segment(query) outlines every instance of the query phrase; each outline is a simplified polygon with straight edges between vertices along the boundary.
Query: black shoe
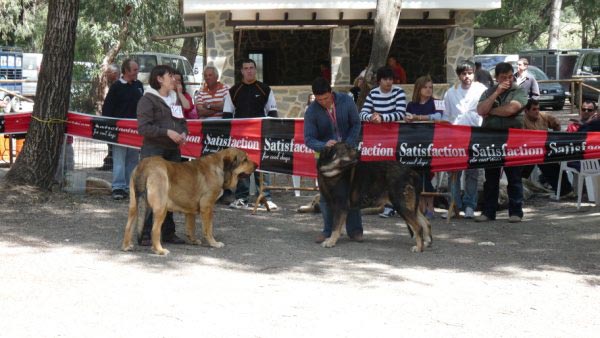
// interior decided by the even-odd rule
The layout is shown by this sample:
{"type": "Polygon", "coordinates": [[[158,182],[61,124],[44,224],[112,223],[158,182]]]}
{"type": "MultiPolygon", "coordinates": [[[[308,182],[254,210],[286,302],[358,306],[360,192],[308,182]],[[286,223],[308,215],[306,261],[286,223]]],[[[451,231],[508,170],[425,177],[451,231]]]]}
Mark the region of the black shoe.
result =
{"type": "Polygon", "coordinates": [[[138,245],[143,246],[151,246],[152,244],[152,243],[150,235],[142,235],[138,237],[137,242],[138,240],[138,245]]]}
{"type": "Polygon", "coordinates": [[[176,244],[184,244],[186,243],[185,240],[184,240],[180,238],[175,234],[173,233],[172,235],[163,237],[163,242],[167,243],[176,244]]]}
{"type": "Polygon", "coordinates": [[[121,189],[116,189],[112,191],[112,198],[115,200],[122,200],[127,198],[128,197],[128,193],[125,190],[121,189]]]}
{"type": "Polygon", "coordinates": [[[219,198],[218,203],[224,205],[229,205],[236,200],[234,195],[230,193],[228,194],[224,194],[219,198]]]}

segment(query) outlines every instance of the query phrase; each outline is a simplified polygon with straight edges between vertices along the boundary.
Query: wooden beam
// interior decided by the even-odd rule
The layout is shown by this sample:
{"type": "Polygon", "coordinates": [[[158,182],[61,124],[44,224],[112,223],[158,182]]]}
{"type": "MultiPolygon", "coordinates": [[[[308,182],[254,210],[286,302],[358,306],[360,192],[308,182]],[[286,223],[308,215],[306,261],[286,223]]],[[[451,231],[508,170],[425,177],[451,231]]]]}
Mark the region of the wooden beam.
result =
{"type": "MultiPolygon", "coordinates": [[[[239,26],[305,26],[316,26],[320,25],[327,26],[335,25],[342,26],[373,26],[374,20],[325,20],[319,20],[315,19],[313,20],[227,20],[225,25],[234,27],[239,26]]],[[[455,19],[400,19],[397,27],[409,26],[413,27],[418,26],[422,26],[425,28],[428,26],[451,26],[455,25],[455,19]]],[[[313,13],[313,17],[316,17],[316,13],[313,13]]]]}

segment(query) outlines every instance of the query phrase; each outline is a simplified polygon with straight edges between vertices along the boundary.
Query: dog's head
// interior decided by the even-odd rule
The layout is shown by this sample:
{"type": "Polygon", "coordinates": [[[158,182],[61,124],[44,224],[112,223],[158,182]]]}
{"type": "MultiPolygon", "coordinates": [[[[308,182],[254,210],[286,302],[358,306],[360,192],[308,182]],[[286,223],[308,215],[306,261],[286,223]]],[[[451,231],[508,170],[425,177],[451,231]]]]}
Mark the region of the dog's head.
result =
{"type": "Polygon", "coordinates": [[[318,170],[320,175],[327,177],[332,177],[336,176],[355,165],[359,160],[359,154],[358,150],[343,142],[339,142],[331,147],[327,147],[320,153],[317,165],[318,170]]]}
{"type": "Polygon", "coordinates": [[[250,160],[245,152],[236,148],[228,148],[218,152],[222,156],[224,176],[224,182],[223,187],[227,189],[236,189],[238,178],[243,177],[247,177],[255,171],[257,164],[250,160]]]}

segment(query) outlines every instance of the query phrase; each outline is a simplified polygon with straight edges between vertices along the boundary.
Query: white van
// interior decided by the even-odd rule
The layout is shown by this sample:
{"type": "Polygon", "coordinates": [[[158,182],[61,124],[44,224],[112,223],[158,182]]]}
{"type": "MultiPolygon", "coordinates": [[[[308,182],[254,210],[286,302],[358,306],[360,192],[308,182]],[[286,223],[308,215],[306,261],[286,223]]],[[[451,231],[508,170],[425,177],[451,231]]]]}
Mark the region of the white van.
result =
{"type": "Polygon", "coordinates": [[[23,80],[30,81],[36,81],[34,82],[23,82],[22,91],[22,95],[27,96],[34,96],[36,92],[38,77],[41,65],[43,54],[39,53],[23,53],[22,72],[23,80]]]}
{"type": "Polygon", "coordinates": [[[148,84],[148,80],[151,69],[158,65],[164,64],[172,67],[182,73],[187,91],[192,97],[195,97],[196,92],[201,89],[200,83],[196,79],[194,72],[188,60],[184,57],[180,55],[149,52],[138,52],[129,54],[129,58],[135,59],[139,66],[139,71],[138,78],[146,87],[148,84]]]}

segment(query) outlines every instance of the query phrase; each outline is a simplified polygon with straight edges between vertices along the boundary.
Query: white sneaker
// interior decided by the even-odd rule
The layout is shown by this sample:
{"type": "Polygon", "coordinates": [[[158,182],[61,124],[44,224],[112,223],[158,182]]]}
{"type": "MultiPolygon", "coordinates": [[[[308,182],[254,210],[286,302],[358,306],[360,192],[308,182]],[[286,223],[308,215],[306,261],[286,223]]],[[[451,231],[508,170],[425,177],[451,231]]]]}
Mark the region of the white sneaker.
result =
{"type": "Polygon", "coordinates": [[[386,206],[383,212],[378,215],[383,218],[388,218],[395,215],[395,211],[393,208],[389,207],[386,206]]]}
{"type": "Polygon", "coordinates": [[[229,207],[235,209],[246,209],[248,206],[248,201],[242,198],[240,198],[236,200],[229,204],[229,207]]]}
{"type": "Polygon", "coordinates": [[[465,215],[464,217],[468,219],[472,219],[474,216],[474,212],[473,208],[469,207],[466,207],[465,211],[465,215]]]}
{"type": "Polygon", "coordinates": [[[278,206],[273,202],[269,200],[267,200],[266,204],[267,204],[270,210],[277,210],[278,208],[278,206]]]}

